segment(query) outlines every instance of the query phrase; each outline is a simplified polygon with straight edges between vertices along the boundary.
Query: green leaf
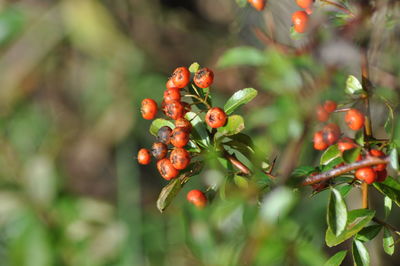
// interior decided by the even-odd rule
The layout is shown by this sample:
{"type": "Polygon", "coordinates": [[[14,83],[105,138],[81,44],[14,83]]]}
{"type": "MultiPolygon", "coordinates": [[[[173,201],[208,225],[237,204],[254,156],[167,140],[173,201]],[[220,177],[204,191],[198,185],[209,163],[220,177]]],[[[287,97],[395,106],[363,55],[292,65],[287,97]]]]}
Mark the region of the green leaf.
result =
{"type": "Polygon", "coordinates": [[[339,191],[334,188],[332,188],[328,204],[327,217],[327,222],[330,229],[336,236],[340,235],[344,230],[346,226],[347,220],[347,210],[346,205],[339,191]]]}
{"type": "Polygon", "coordinates": [[[226,125],[217,129],[217,131],[223,135],[227,136],[234,135],[240,132],[245,128],[244,121],[243,117],[239,115],[231,115],[233,116],[229,116],[227,121],[226,125]]]}
{"type": "Polygon", "coordinates": [[[392,203],[393,201],[387,196],[385,196],[384,201],[384,207],[385,215],[385,219],[389,216],[392,208],[392,203]]]}
{"type": "Polygon", "coordinates": [[[345,92],[348,94],[352,95],[356,94],[360,94],[363,90],[362,86],[358,79],[352,75],[349,75],[346,81],[346,85],[345,92]]]}
{"type": "Polygon", "coordinates": [[[361,147],[357,147],[359,148],[356,148],[344,151],[342,156],[344,161],[347,163],[351,163],[355,162],[361,151],[361,147]]]}
{"type": "Polygon", "coordinates": [[[355,136],[355,141],[358,145],[363,146],[364,146],[364,132],[361,130],[357,132],[355,136]]]}
{"type": "Polygon", "coordinates": [[[277,187],[265,196],[262,202],[261,207],[261,215],[263,219],[271,223],[277,222],[285,217],[293,207],[297,200],[297,195],[290,188],[284,187],[277,187]]]}
{"type": "Polygon", "coordinates": [[[293,177],[302,177],[307,176],[312,173],[316,172],[317,169],[315,167],[309,166],[301,166],[294,169],[291,175],[293,177]]]}
{"type": "Polygon", "coordinates": [[[157,136],[158,131],[161,127],[165,126],[169,126],[171,129],[175,128],[175,124],[170,121],[165,119],[160,118],[156,118],[158,119],[153,120],[151,125],[149,131],[153,136],[157,136]]]}
{"type": "Polygon", "coordinates": [[[376,236],[380,231],[382,229],[382,225],[378,225],[373,225],[365,227],[356,235],[356,239],[360,241],[365,242],[369,241],[376,237],[376,236]]]}
{"type": "Polygon", "coordinates": [[[245,7],[247,4],[248,3],[247,0],[236,0],[237,5],[241,8],[245,7]]]}
{"type": "Polygon", "coordinates": [[[192,73],[196,73],[200,68],[200,65],[196,62],[192,63],[189,67],[189,71],[192,73]]]}
{"type": "Polygon", "coordinates": [[[202,120],[197,114],[192,112],[188,112],[185,116],[187,120],[191,121],[192,127],[191,135],[192,135],[194,140],[202,146],[207,148],[210,144],[210,140],[208,131],[206,125],[202,120]]]}
{"type": "Polygon", "coordinates": [[[390,157],[390,163],[391,167],[395,170],[399,170],[399,166],[398,157],[397,149],[395,148],[393,148],[390,153],[389,155],[390,157]]]}
{"type": "Polygon", "coordinates": [[[384,251],[389,255],[393,255],[394,251],[394,240],[392,235],[390,231],[390,230],[385,227],[384,229],[383,244],[384,251]]]}
{"type": "Polygon", "coordinates": [[[342,262],[346,256],[347,252],[346,250],[343,250],[338,252],[329,259],[324,265],[325,266],[340,266],[342,262]]]}
{"type": "Polygon", "coordinates": [[[234,140],[230,140],[232,141],[225,142],[222,144],[229,146],[229,148],[233,149],[238,151],[248,158],[251,158],[254,153],[254,150],[249,146],[241,142],[234,140]]]}
{"type": "Polygon", "coordinates": [[[332,232],[328,226],[326,233],[325,240],[327,245],[330,247],[335,246],[343,242],[351,237],[357,233],[369,223],[375,215],[375,211],[366,209],[357,209],[348,212],[348,216],[347,223],[345,230],[339,236],[335,236],[332,232]]]}
{"type": "Polygon", "coordinates": [[[353,242],[352,248],[354,264],[357,266],[365,266],[370,265],[370,259],[368,251],[365,247],[361,241],[355,240],[353,242]]]}
{"type": "Polygon", "coordinates": [[[249,184],[249,182],[248,178],[242,177],[244,176],[235,175],[233,179],[235,184],[239,187],[244,189],[248,188],[249,184]]]}
{"type": "Polygon", "coordinates": [[[346,197],[353,187],[354,186],[349,185],[345,185],[338,188],[337,186],[336,189],[341,193],[342,197],[346,197]]]}
{"type": "Polygon", "coordinates": [[[327,164],[336,158],[341,156],[341,153],[339,149],[337,144],[333,145],[332,145],[327,149],[325,150],[321,157],[320,162],[321,165],[325,165],[327,164]]]}
{"type": "Polygon", "coordinates": [[[376,182],[373,183],[374,187],[383,194],[388,197],[392,200],[399,206],[400,206],[400,183],[396,180],[389,176],[388,176],[385,181],[380,183],[376,182]]]}
{"type": "Polygon", "coordinates": [[[258,92],[255,89],[251,88],[245,88],[234,93],[228,100],[224,106],[224,110],[228,115],[232,113],[238,108],[242,105],[243,105],[249,102],[256,97],[258,92]]]}
{"type": "Polygon", "coordinates": [[[253,47],[245,46],[236,47],[229,50],[224,53],[217,63],[217,67],[222,68],[243,65],[256,66],[260,66],[266,64],[266,57],[264,53],[260,50],[253,47]]]}
{"type": "Polygon", "coordinates": [[[342,158],[341,157],[337,157],[335,158],[325,165],[322,165],[321,172],[324,172],[332,169],[338,165],[344,162],[342,158]]]}

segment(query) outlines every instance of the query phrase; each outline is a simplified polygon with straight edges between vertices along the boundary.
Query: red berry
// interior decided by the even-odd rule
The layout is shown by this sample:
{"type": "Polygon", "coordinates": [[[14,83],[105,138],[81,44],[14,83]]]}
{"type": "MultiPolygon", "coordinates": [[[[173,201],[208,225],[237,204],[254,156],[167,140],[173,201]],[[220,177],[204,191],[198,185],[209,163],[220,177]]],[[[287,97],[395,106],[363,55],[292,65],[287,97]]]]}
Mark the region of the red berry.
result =
{"type": "Polygon", "coordinates": [[[338,142],[338,149],[342,152],[352,149],[357,147],[357,146],[352,139],[346,137],[342,137],[338,142]]]}
{"type": "Polygon", "coordinates": [[[168,158],[164,158],[157,162],[157,168],[159,172],[164,179],[169,180],[176,178],[178,176],[179,172],[176,168],[174,168],[171,162],[168,158]]]}
{"type": "Polygon", "coordinates": [[[187,196],[187,200],[194,205],[199,208],[201,208],[205,207],[207,203],[207,199],[203,192],[202,192],[199,190],[192,190],[188,192],[187,196]]]}
{"type": "Polygon", "coordinates": [[[144,148],[143,148],[138,151],[137,159],[139,164],[146,165],[150,163],[151,161],[151,155],[149,150],[144,148]]]}
{"type": "Polygon", "coordinates": [[[182,118],[177,119],[175,122],[175,127],[178,127],[183,128],[189,132],[190,132],[192,128],[192,123],[191,125],[190,121],[185,118],[182,117],[182,118]]]}
{"type": "Polygon", "coordinates": [[[336,110],[337,106],[336,102],[330,100],[326,100],[323,106],[323,108],[327,111],[325,112],[331,113],[336,110]]]}
{"type": "Polygon", "coordinates": [[[171,142],[173,146],[180,148],[184,147],[189,141],[189,135],[188,131],[183,128],[178,127],[174,129],[171,134],[171,142]]]}
{"type": "Polygon", "coordinates": [[[181,96],[180,91],[178,88],[171,88],[173,89],[168,89],[164,91],[164,99],[165,103],[171,103],[173,101],[179,101],[181,100],[181,96]]]}
{"type": "Polygon", "coordinates": [[[313,0],[296,0],[297,5],[302,8],[305,9],[309,8],[313,3],[313,0]]]}
{"type": "Polygon", "coordinates": [[[306,12],[304,11],[297,11],[292,14],[292,22],[294,26],[294,30],[299,33],[304,33],[306,30],[308,22],[308,16],[306,12]]]}
{"type": "Polygon", "coordinates": [[[151,152],[153,156],[154,156],[156,160],[160,160],[166,157],[167,153],[168,153],[168,149],[167,145],[161,142],[157,142],[152,145],[152,147],[151,152]]]}
{"type": "Polygon", "coordinates": [[[170,136],[172,132],[172,130],[171,128],[167,126],[164,126],[160,128],[157,133],[157,137],[158,141],[163,143],[167,145],[170,143],[170,136]]]}
{"type": "Polygon", "coordinates": [[[384,182],[387,177],[387,170],[385,169],[381,171],[376,171],[377,175],[376,182],[384,182]]]}
{"type": "Polygon", "coordinates": [[[319,131],[314,134],[313,143],[314,141],[314,149],[319,150],[324,150],[329,146],[328,143],[325,142],[324,137],[322,131],[319,131]]]}
{"type": "Polygon", "coordinates": [[[170,156],[170,160],[175,168],[179,170],[182,170],[186,168],[189,164],[191,159],[190,156],[189,152],[183,148],[176,148],[171,152],[170,156]]]}
{"type": "Polygon", "coordinates": [[[201,88],[206,88],[210,86],[213,82],[214,76],[214,74],[212,70],[208,68],[202,68],[195,73],[193,80],[196,85],[197,86],[201,88]]]}
{"type": "Polygon", "coordinates": [[[169,78],[166,84],[166,88],[169,89],[180,89],[174,85],[172,78],[169,78]]]}
{"type": "MultiPolygon", "coordinates": [[[[369,154],[375,157],[384,157],[385,155],[386,154],[382,152],[382,151],[374,149],[371,149],[369,153],[371,153],[369,154]]],[[[379,164],[372,167],[375,171],[382,171],[386,169],[386,164],[379,164]]]]}
{"type": "Polygon", "coordinates": [[[184,108],[180,101],[171,101],[170,103],[166,103],[164,108],[165,112],[166,115],[174,120],[176,120],[179,118],[183,117],[184,113],[184,108]]]}
{"type": "Polygon", "coordinates": [[[227,120],[227,116],[225,112],[220,108],[216,107],[210,108],[206,115],[205,119],[207,124],[212,128],[218,128],[224,126],[227,120]]]}
{"type": "Polygon", "coordinates": [[[318,105],[316,110],[316,114],[317,120],[319,120],[321,122],[326,122],[329,118],[329,113],[325,110],[323,106],[319,105],[318,105]]]}
{"type": "Polygon", "coordinates": [[[266,2],[266,0],[248,0],[248,1],[256,10],[261,11],[264,9],[266,2]]]}
{"type": "Polygon", "coordinates": [[[360,110],[355,109],[351,109],[346,113],[345,117],[345,121],[349,128],[356,131],[357,130],[361,129],[364,125],[365,119],[364,114],[359,111],[360,110]]]}
{"type": "Polygon", "coordinates": [[[331,123],[327,125],[322,130],[325,142],[329,145],[333,145],[339,139],[340,135],[340,129],[335,123],[331,123]]]}
{"type": "Polygon", "coordinates": [[[176,87],[181,89],[188,85],[190,81],[190,73],[187,67],[179,67],[175,69],[171,77],[172,82],[175,86],[176,87]]]}
{"type": "Polygon", "coordinates": [[[368,184],[371,184],[376,181],[377,175],[375,171],[370,167],[363,167],[365,168],[360,168],[356,170],[355,175],[356,178],[368,184]]]}
{"type": "Polygon", "coordinates": [[[154,119],[156,115],[158,110],[157,103],[152,99],[144,99],[141,104],[141,109],[142,117],[145,119],[150,120],[154,119]]]}

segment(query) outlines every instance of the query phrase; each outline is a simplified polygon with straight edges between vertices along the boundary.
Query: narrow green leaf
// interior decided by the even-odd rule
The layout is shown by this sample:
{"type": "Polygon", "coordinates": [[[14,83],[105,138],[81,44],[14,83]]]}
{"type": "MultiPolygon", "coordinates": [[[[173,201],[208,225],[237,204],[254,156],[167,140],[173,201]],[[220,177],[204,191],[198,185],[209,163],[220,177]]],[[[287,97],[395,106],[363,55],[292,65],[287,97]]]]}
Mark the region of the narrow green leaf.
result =
{"type": "Polygon", "coordinates": [[[390,230],[385,227],[384,229],[383,244],[384,251],[389,255],[393,255],[394,251],[394,240],[392,235],[390,231],[390,230]]]}
{"type": "Polygon", "coordinates": [[[361,241],[355,240],[353,242],[352,248],[354,264],[357,266],[366,266],[370,265],[370,259],[368,251],[365,247],[361,241]]]}
{"type": "Polygon", "coordinates": [[[158,131],[161,127],[165,126],[169,126],[171,129],[175,128],[175,124],[170,121],[165,119],[160,118],[156,118],[158,119],[153,120],[149,130],[150,132],[153,136],[157,136],[158,131]]]}
{"type": "Polygon", "coordinates": [[[192,127],[191,135],[194,137],[192,138],[198,142],[198,143],[204,147],[208,147],[210,144],[210,140],[208,131],[206,125],[202,120],[196,113],[192,112],[188,112],[185,116],[187,120],[191,121],[192,127]]]}
{"type": "Polygon", "coordinates": [[[382,225],[378,225],[373,225],[365,227],[356,235],[356,239],[360,241],[365,242],[369,241],[376,237],[376,236],[380,231],[382,229],[382,225]]]}
{"type": "Polygon", "coordinates": [[[234,93],[228,100],[224,106],[225,113],[229,115],[242,105],[243,105],[249,102],[256,97],[258,93],[256,89],[250,88],[245,88],[234,93]]]}
{"type": "Polygon", "coordinates": [[[334,234],[328,226],[325,237],[326,244],[330,247],[335,246],[343,242],[353,236],[361,230],[371,221],[375,214],[375,211],[366,209],[357,209],[348,212],[348,216],[346,228],[341,235],[337,236],[334,234]]]}
{"type": "Polygon", "coordinates": [[[346,256],[347,252],[346,250],[343,250],[338,252],[329,259],[324,265],[325,266],[340,266],[342,262],[346,256]]]}
{"type": "Polygon", "coordinates": [[[400,206],[400,183],[396,180],[389,176],[388,176],[384,182],[379,183],[377,182],[373,183],[374,187],[384,195],[388,197],[393,201],[399,206],[400,206]]]}
{"type": "Polygon", "coordinates": [[[384,201],[384,207],[385,215],[385,219],[389,216],[392,208],[392,205],[393,201],[387,196],[385,196],[384,201]]]}
{"type": "Polygon", "coordinates": [[[258,66],[262,65],[266,63],[266,57],[263,51],[260,50],[253,47],[245,46],[240,47],[236,47],[229,50],[224,53],[220,58],[217,64],[217,67],[222,68],[243,65],[258,66]]]}
{"type": "Polygon", "coordinates": [[[347,220],[347,210],[346,205],[339,191],[334,188],[332,188],[328,204],[327,217],[327,222],[330,229],[336,236],[340,235],[344,230],[346,226],[347,220]]]}
{"type": "Polygon", "coordinates": [[[396,148],[393,148],[391,151],[389,157],[390,155],[390,163],[391,167],[395,170],[399,170],[398,153],[396,148]]]}
{"type": "Polygon", "coordinates": [[[341,153],[339,149],[337,144],[333,145],[332,145],[327,149],[325,150],[321,157],[320,162],[321,165],[325,165],[327,164],[336,158],[341,156],[341,153]]]}
{"type": "Polygon", "coordinates": [[[244,121],[243,117],[242,117],[239,115],[231,115],[233,116],[229,116],[227,121],[226,125],[217,129],[217,131],[223,135],[227,136],[234,135],[240,132],[245,128],[244,121]]]}
{"type": "Polygon", "coordinates": [[[358,79],[352,75],[349,75],[346,81],[346,86],[345,91],[346,93],[351,95],[356,94],[360,94],[363,90],[362,86],[358,79]]]}

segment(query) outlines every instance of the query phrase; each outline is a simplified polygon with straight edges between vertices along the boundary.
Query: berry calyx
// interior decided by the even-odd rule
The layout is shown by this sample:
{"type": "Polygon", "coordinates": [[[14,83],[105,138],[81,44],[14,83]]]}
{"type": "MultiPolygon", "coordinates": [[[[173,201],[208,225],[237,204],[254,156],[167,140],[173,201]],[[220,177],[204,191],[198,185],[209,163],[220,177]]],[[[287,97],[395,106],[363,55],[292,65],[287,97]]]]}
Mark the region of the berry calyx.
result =
{"type": "Polygon", "coordinates": [[[146,165],[150,163],[151,161],[151,154],[149,150],[144,148],[143,148],[138,151],[137,159],[139,164],[146,165]]]}
{"type": "Polygon", "coordinates": [[[326,112],[331,113],[335,111],[337,107],[337,106],[336,102],[329,100],[328,100],[324,102],[323,108],[324,108],[326,112]]]}
{"type": "Polygon", "coordinates": [[[304,9],[306,9],[310,7],[313,4],[313,0],[296,0],[296,4],[300,7],[304,9]]]}
{"type": "Polygon", "coordinates": [[[157,168],[159,172],[164,179],[169,180],[176,178],[178,176],[179,172],[176,168],[174,168],[171,162],[168,158],[164,158],[157,162],[157,168]]]}
{"type": "Polygon", "coordinates": [[[357,147],[357,146],[352,139],[346,137],[342,137],[338,142],[338,149],[342,152],[352,149],[357,147]]]}
{"type": "Polygon", "coordinates": [[[292,21],[294,28],[295,31],[299,33],[304,33],[306,30],[308,22],[308,16],[306,12],[304,11],[297,11],[292,14],[292,21]]]}
{"type": "Polygon", "coordinates": [[[158,110],[157,103],[152,99],[146,98],[148,99],[144,99],[141,104],[141,113],[143,118],[147,120],[151,120],[155,118],[156,115],[158,110]]]}
{"type": "Polygon", "coordinates": [[[189,152],[183,148],[176,148],[171,152],[170,156],[170,160],[173,165],[176,169],[181,170],[185,169],[189,164],[191,160],[189,152]]]}
{"type": "Polygon", "coordinates": [[[175,69],[171,77],[172,82],[175,86],[176,87],[181,89],[188,85],[190,81],[190,73],[187,67],[179,67],[175,69]]]}
{"type": "Polygon", "coordinates": [[[183,117],[184,113],[184,108],[181,102],[174,100],[169,103],[166,103],[164,109],[166,115],[174,120],[176,120],[179,118],[183,117]]]}
{"type": "Polygon", "coordinates": [[[168,153],[168,149],[167,145],[161,142],[157,142],[152,145],[152,147],[151,152],[154,157],[156,160],[160,160],[166,157],[167,153],[168,153]]]}
{"type": "Polygon", "coordinates": [[[363,113],[356,109],[351,109],[347,111],[345,117],[345,121],[349,128],[355,131],[360,129],[363,128],[365,122],[365,118],[363,113]]]}
{"type": "MultiPolygon", "coordinates": [[[[371,153],[369,154],[375,157],[384,157],[385,155],[386,154],[382,152],[382,151],[374,149],[371,149],[369,153],[371,153]]],[[[382,171],[386,169],[386,164],[379,164],[372,167],[375,171],[382,171]]]]}
{"type": "Polygon", "coordinates": [[[324,140],[324,136],[322,131],[319,131],[315,133],[313,139],[314,145],[314,149],[319,150],[324,150],[329,146],[327,142],[324,140]]]}
{"type": "Polygon", "coordinates": [[[316,117],[318,121],[322,122],[326,122],[329,118],[329,114],[325,109],[323,106],[319,105],[318,105],[316,109],[316,117]]]}
{"type": "Polygon", "coordinates": [[[163,143],[167,145],[170,144],[170,136],[172,132],[172,130],[171,128],[167,126],[164,126],[160,128],[157,133],[157,137],[158,141],[163,143]]]}
{"type": "Polygon", "coordinates": [[[224,126],[227,120],[227,116],[226,114],[221,108],[217,107],[210,108],[206,115],[205,119],[207,124],[208,125],[212,128],[218,128],[224,126]]]}
{"type": "Polygon", "coordinates": [[[175,127],[178,127],[183,128],[189,132],[190,132],[192,128],[192,123],[191,125],[190,121],[185,118],[182,117],[182,118],[177,119],[175,122],[175,127]]]}
{"type": "Polygon", "coordinates": [[[213,71],[211,69],[207,68],[202,68],[196,72],[194,76],[193,81],[199,88],[207,88],[213,83],[214,75],[213,71]]]}
{"type": "Polygon", "coordinates": [[[173,146],[180,148],[184,147],[189,141],[189,132],[183,128],[178,127],[174,129],[173,130],[171,134],[171,142],[173,146]]]}
{"type": "Polygon", "coordinates": [[[377,173],[370,167],[363,167],[365,168],[360,168],[356,170],[355,175],[356,178],[368,184],[371,184],[376,181],[377,177],[377,173]]]}
{"type": "Polygon", "coordinates": [[[164,91],[164,96],[163,98],[165,103],[167,104],[172,102],[173,101],[179,101],[181,100],[181,96],[180,91],[178,88],[172,88],[164,91]]]}
{"type": "Polygon", "coordinates": [[[207,204],[207,199],[205,195],[202,191],[198,190],[192,190],[188,192],[187,196],[187,200],[198,208],[204,208],[207,204]]]}

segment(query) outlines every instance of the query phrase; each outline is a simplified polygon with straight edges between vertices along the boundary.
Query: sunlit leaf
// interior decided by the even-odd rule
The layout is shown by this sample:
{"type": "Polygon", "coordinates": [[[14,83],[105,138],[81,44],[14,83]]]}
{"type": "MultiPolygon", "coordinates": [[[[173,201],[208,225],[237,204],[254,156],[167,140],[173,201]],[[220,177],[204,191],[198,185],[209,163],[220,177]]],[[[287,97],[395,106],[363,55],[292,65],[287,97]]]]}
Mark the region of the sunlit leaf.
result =
{"type": "Polygon", "coordinates": [[[342,262],[346,256],[347,252],[346,250],[343,250],[338,252],[329,259],[324,265],[325,266],[340,266],[342,262]]]}
{"type": "Polygon", "coordinates": [[[392,205],[393,201],[387,196],[385,196],[384,201],[385,218],[386,219],[389,215],[391,211],[392,207],[392,205]]]}
{"type": "Polygon", "coordinates": [[[336,236],[340,235],[344,230],[346,226],[347,218],[347,210],[346,205],[340,193],[340,192],[333,188],[332,187],[329,200],[327,214],[327,222],[330,229],[336,236]]]}
{"type": "Polygon", "coordinates": [[[192,73],[196,73],[200,68],[200,67],[199,63],[196,62],[192,63],[189,67],[189,71],[192,73]]]}
{"type": "Polygon", "coordinates": [[[362,86],[360,82],[357,78],[352,75],[349,75],[346,81],[346,86],[345,91],[346,93],[351,95],[356,94],[360,94],[363,90],[362,86]]]}
{"type": "Polygon", "coordinates": [[[219,60],[217,64],[218,67],[222,68],[242,65],[259,66],[265,64],[266,57],[262,50],[257,49],[253,47],[245,46],[240,47],[236,47],[229,50],[225,52],[219,60]]]}
{"type": "Polygon", "coordinates": [[[368,251],[362,243],[361,241],[355,240],[353,242],[352,249],[354,264],[357,266],[365,266],[370,265],[370,259],[368,251]]]}
{"type": "Polygon", "coordinates": [[[390,153],[389,155],[390,157],[390,164],[393,169],[398,170],[399,170],[399,164],[398,157],[398,153],[396,148],[393,148],[390,153]]]}
{"type": "Polygon", "coordinates": [[[390,231],[390,230],[385,227],[384,229],[383,244],[384,251],[389,255],[393,255],[394,251],[394,240],[392,235],[390,231]]]}
{"type": "Polygon", "coordinates": [[[251,88],[245,88],[234,93],[228,100],[224,106],[224,110],[228,115],[232,113],[238,108],[242,105],[243,105],[249,102],[256,97],[258,92],[255,89],[251,88]]]}
{"type": "Polygon", "coordinates": [[[174,123],[168,120],[160,118],[156,118],[158,119],[153,120],[149,130],[150,132],[153,136],[157,136],[158,131],[161,127],[166,126],[170,127],[171,129],[175,128],[175,127],[174,123]]]}
{"type": "Polygon", "coordinates": [[[234,135],[240,132],[245,128],[244,121],[243,117],[239,115],[231,115],[233,116],[229,116],[225,125],[226,126],[221,127],[217,129],[220,134],[227,136],[234,135]]]}
{"type": "Polygon", "coordinates": [[[333,160],[341,155],[341,153],[339,149],[338,150],[338,145],[334,144],[336,145],[332,145],[327,149],[325,150],[321,157],[320,162],[321,165],[325,165],[332,161],[333,160]]]}
{"type": "Polygon", "coordinates": [[[374,182],[373,184],[375,188],[383,194],[388,197],[392,200],[399,206],[400,206],[400,183],[396,180],[389,176],[384,180],[386,181],[382,182],[374,182]]]}
{"type": "Polygon", "coordinates": [[[355,162],[361,151],[361,148],[359,147],[357,148],[356,148],[344,151],[342,156],[344,161],[347,163],[351,163],[355,162]]]}
{"type": "Polygon", "coordinates": [[[193,127],[191,133],[194,139],[195,140],[199,142],[203,147],[206,147],[210,145],[210,141],[208,131],[206,125],[198,115],[192,112],[188,112],[185,116],[185,118],[192,122],[191,123],[193,127]]]}
{"type": "Polygon", "coordinates": [[[382,225],[378,225],[380,224],[376,225],[373,225],[365,227],[356,235],[356,239],[360,241],[365,242],[372,240],[374,238],[375,238],[382,228],[382,225]]]}

